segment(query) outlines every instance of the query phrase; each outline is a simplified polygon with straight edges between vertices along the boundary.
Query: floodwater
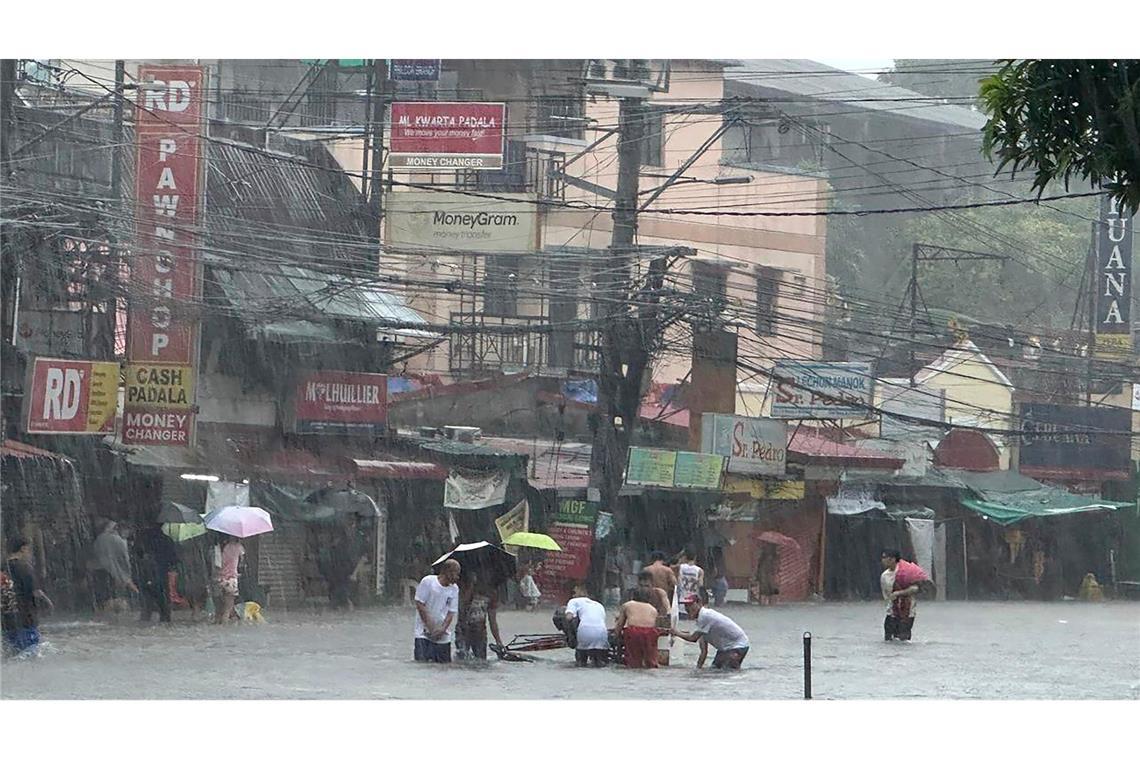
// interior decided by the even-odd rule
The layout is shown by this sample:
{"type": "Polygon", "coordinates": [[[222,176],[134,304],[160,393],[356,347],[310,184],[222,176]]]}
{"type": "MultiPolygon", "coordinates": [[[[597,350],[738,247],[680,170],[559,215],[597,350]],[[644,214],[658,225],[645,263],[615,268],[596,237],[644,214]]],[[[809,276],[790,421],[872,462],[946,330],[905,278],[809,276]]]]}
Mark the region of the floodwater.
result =
{"type": "MultiPolygon", "coordinates": [[[[0,668],[0,697],[11,699],[185,698],[396,699],[521,699],[614,698],[801,699],[803,695],[802,634],[809,630],[813,637],[813,690],[815,699],[905,698],[994,699],[1140,699],[1140,603],[923,602],[919,607],[913,643],[882,642],[883,605],[876,603],[809,603],[770,607],[730,605],[722,609],[745,628],[753,645],[741,672],[694,671],[698,646],[680,643],[672,667],[651,671],[574,669],[570,650],[538,653],[539,662],[440,666],[412,662],[412,608],[392,607],[346,613],[275,615],[267,609],[265,625],[237,624],[226,627],[177,620],[171,627],[46,621],[41,630],[49,646],[39,659],[6,660],[0,668]]],[[[503,612],[500,626],[506,640],[516,633],[553,633],[549,611],[503,612]]]]}

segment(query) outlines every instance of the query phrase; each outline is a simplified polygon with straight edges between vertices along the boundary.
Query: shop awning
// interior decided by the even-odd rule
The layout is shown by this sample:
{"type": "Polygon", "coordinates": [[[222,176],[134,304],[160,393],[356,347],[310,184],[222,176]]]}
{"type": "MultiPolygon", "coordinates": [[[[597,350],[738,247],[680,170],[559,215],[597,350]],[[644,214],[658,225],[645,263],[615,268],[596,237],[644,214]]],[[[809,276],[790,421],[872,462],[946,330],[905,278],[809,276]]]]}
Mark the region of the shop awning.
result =
{"type": "Polygon", "coordinates": [[[960,499],[961,505],[1003,525],[1009,525],[1025,519],[1050,517],[1087,512],[1108,511],[1133,506],[1129,503],[1104,500],[1096,496],[1075,494],[1040,482],[1016,472],[1006,471],[987,473],[975,473],[958,471],[953,474],[968,490],[960,499]]]}
{"type": "Polygon", "coordinates": [[[417,479],[444,481],[448,476],[448,468],[435,463],[387,460],[376,460],[352,459],[357,477],[363,478],[384,479],[402,479],[406,480],[417,479]]]}
{"type": "Polygon", "coordinates": [[[1128,503],[1094,500],[1074,494],[1062,492],[1058,494],[1050,494],[1040,500],[1028,499],[1017,500],[1007,499],[1004,503],[970,497],[962,497],[960,504],[1002,525],[1008,525],[1030,518],[1040,518],[1087,512],[1110,511],[1133,505],[1128,503]]]}
{"type": "Polygon", "coordinates": [[[60,460],[65,460],[67,457],[18,441],[10,439],[0,441],[0,458],[15,458],[19,459],[38,458],[46,458],[60,460]]]}

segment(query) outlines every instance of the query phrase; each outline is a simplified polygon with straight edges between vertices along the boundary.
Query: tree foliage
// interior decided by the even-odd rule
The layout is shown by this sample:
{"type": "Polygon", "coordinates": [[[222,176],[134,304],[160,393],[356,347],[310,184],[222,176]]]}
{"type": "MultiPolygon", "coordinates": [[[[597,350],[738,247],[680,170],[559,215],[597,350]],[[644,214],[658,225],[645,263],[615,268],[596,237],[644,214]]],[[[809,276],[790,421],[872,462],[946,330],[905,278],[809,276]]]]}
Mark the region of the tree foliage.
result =
{"type": "Polygon", "coordinates": [[[984,149],[998,164],[998,172],[1009,166],[1012,176],[1027,168],[1034,172],[1033,189],[1041,194],[1049,183],[1059,179],[1067,186],[1074,175],[1106,189],[1133,211],[1140,209],[1140,60],[1020,60],[1006,62],[996,74],[983,80],[979,93],[989,120],[984,131],[984,149]]]}

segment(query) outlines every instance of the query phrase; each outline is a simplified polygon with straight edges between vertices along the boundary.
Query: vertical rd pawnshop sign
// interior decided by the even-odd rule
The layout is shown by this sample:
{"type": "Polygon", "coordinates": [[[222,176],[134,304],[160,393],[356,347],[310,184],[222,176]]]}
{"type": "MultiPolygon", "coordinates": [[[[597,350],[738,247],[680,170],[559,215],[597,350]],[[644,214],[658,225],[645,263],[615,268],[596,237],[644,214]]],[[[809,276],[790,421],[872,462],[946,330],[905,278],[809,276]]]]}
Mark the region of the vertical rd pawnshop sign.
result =
{"type": "MultiPolygon", "coordinates": [[[[203,187],[204,117],[205,70],[197,66],[141,65],[139,71],[139,92],[136,107],[136,135],[137,151],[135,201],[136,237],[131,262],[131,292],[128,309],[127,372],[129,378],[138,364],[149,370],[170,368],[183,388],[193,388],[198,356],[198,319],[186,313],[185,306],[197,302],[200,292],[196,243],[203,187]]],[[[123,443],[137,445],[191,446],[195,435],[194,398],[171,402],[175,393],[145,393],[124,403],[123,443]]]]}
{"type": "Polygon", "coordinates": [[[1133,239],[1132,218],[1123,213],[1118,200],[1106,196],[1101,199],[1100,220],[1097,230],[1097,287],[1095,353],[1101,358],[1124,360],[1131,352],[1131,272],[1133,239]]]}

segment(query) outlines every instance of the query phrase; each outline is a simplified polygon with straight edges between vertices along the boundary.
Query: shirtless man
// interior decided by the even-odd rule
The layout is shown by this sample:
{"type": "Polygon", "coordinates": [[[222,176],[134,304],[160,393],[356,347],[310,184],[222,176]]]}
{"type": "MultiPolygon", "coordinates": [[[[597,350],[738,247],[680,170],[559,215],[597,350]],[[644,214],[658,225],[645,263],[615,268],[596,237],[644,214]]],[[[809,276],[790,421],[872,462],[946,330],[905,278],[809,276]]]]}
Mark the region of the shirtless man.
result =
{"type": "Polygon", "coordinates": [[[672,600],[677,582],[677,578],[673,571],[665,562],[665,556],[661,551],[656,551],[651,554],[651,563],[643,569],[650,573],[655,587],[664,591],[668,599],[672,600]]]}
{"type": "MultiPolygon", "coordinates": [[[[645,591],[650,597],[650,601],[658,612],[656,624],[658,628],[668,629],[672,627],[670,616],[671,606],[671,600],[666,595],[665,591],[653,585],[653,575],[646,569],[641,572],[638,577],[638,589],[645,591]]],[[[661,636],[658,641],[658,661],[661,666],[669,666],[671,636],[661,636]]]]}
{"type": "Polygon", "coordinates": [[[615,634],[620,636],[623,643],[625,665],[630,668],[658,668],[657,647],[658,630],[656,626],[658,610],[650,601],[650,594],[638,587],[634,592],[632,600],[623,604],[616,621],[614,630],[615,634]]]}

